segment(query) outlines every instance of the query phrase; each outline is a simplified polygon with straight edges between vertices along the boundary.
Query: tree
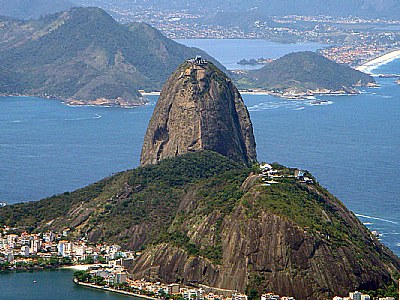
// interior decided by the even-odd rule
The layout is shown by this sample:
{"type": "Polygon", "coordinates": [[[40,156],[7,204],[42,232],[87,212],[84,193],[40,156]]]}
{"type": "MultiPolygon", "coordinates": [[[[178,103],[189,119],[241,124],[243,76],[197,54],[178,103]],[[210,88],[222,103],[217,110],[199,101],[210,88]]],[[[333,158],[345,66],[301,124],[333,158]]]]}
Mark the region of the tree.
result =
{"type": "Polygon", "coordinates": [[[91,275],[88,272],[81,270],[74,272],[74,278],[78,280],[78,282],[87,282],[91,279],[91,275]]]}
{"type": "Polygon", "coordinates": [[[254,300],[259,298],[259,296],[258,291],[253,288],[251,288],[248,292],[248,300],[254,300]]]}

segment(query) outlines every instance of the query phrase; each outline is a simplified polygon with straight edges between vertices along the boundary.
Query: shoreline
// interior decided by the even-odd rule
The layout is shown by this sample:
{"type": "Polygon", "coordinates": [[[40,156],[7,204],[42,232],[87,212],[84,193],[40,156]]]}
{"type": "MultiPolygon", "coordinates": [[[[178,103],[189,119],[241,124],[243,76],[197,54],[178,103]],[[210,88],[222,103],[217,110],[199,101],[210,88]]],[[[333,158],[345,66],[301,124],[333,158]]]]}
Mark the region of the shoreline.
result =
{"type": "Polygon", "coordinates": [[[157,92],[141,92],[142,96],[159,96],[161,92],[159,91],[157,92]]]}
{"type": "Polygon", "coordinates": [[[59,270],[63,269],[79,271],[85,271],[89,268],[95,266],[99,266],[103,267],[108,265],[106,264],[75,264],[77,265],[73,265],[47,266],[41,266],[21,267],[15,267],[4,269],[0,269],[0,273],[3,272],[12,272],[16,271],[25,272],[35,271],[52,270],[59,270]]]}
{"type": "Polygon", "coordinates": [[[121,290],[114,289],[109,287],[105,287],[99,286],[93,284],[81,282],[79,282],[74,279],[74,283],[80,286],[96,289],[103,291],[106,291],[121,294],[127,296],[145,299],[150,300],[157,300],[160,298],[156,298],[144,295],[134,293],[121,290]]]}
{"type": "MultiPolygon", "coordinates": [[[[307,92],[295,93],[286,93],[280,92],[280,93],[272,91],[264,90],[239,90],[240,95],[267,95],[287,100],[315,100],[315,97],[320,96],[352,96],[360,94],[359,90],[355,88],[351,88],[348,90],[329,90],[327,89],[311,90],[307,92]]],[[[378,85],[374,84],[369,84],[364,87],[378,87],[378,85]]]]}
{"type": "Polygon", "coordinates": [[[0,93],[0,97],[26,97],[37,98],[47,100],[55,100],[60,102],[64,105],[72,107],[104,107],[111,108],[109,107],[123,108],[127,108],[127,109],[140,107],[148,105],[148,101],[143,96],[139,99],[143,102],[133,104],[120,102],[116,101],[119,99],[110,100],[110,99],[101,98],[94,100],[89,100],[85,101],[81,100],[69,99],[61,98],[53,96],[47,96],[26,94],[14,93],[0,93]]]}
{"type": "Polygon", "coordinates": [[[357,70],[366,73],[372,74],[372,71],[381,66],[400,58],[400,50],[393,50],[369,61],[355,68],[357,70]]]}

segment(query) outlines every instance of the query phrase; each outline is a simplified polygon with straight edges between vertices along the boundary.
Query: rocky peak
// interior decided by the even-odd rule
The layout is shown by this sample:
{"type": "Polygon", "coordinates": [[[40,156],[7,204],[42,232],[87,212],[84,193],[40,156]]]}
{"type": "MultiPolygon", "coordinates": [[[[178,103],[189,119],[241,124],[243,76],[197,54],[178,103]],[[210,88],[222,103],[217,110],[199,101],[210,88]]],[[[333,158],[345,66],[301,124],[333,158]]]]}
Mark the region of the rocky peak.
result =
{"type": "Polygon", "coordinates": [[[141,165],[154,164],[167,157],[173,157],[190,152],[205,150],[212,150],[241,163],[250,164],[256,161],[256,148],[252,125],[249,114],[240,94],[230,79],[212,63],[197,57],[195,59],[189,60],[179,66],[164,85],[146,133],[141,155],[141,165]]]}

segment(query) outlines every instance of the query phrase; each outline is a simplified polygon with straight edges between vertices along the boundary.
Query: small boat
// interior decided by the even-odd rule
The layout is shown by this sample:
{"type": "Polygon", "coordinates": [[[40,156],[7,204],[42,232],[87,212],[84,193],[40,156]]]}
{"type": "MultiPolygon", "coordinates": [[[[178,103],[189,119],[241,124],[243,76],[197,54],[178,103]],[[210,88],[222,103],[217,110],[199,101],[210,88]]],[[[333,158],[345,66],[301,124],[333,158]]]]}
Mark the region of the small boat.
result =
{"type": "Polygon", "coordinates": [[[37,283],[36,279],[35,281],[34,279],[33,283],[37,283]]]}
{"type": "Polygon", "coordinates": [[[311,101],[310,104],[313,105],[325,105],[330,104],[329,101],[325,100],[314,100],[316,101],[311,101]]]}

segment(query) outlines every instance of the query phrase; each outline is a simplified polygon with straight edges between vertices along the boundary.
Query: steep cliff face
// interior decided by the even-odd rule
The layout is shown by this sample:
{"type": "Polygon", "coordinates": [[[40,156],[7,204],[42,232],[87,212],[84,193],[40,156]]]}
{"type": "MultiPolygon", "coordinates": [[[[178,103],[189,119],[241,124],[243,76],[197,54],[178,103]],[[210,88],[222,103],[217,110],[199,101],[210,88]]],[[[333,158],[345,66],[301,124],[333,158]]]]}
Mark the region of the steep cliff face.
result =
{"type": "Polygon", "coordinates": [[[240,199],[229,214],[216,210],[207,214],[203,213],[204,201],[198,201],[196,196],[191,195],[193,202],[182,201],[179,213],[169,228],[170,235],[177,231],[186,233],[191,244],[200,249],[213,249],[214,253],[220,251],[219,257],[207,257],[200,255],[192,255],[178,247],[173,243],[151,246],[140,255],[132,270],[135,275],[168,282],[200,283],[219,288],[244,291],[248,288],[254,288],[261,292],[272,290],[282,295],[291,295],[298,299],[329,299],[334,295],[346,295],[348,291],[358,289],[373,290],[393,281],[391,277],[400,267],[398,258],[379,242],[341,202],[318,185],[314,186],[292,182],[282,183],[275,187],[265,187],[257,181],[240,199]],[[282,198],[278,201],[270,199],[279,198],[282,193],[293,200],[282,198]],[[291,202],[286,208],[284,202],[291,202]],[[182,222],[181,214],[186,215],[182,222]]]}
{"type": "Polygon", "coordinates": [[[212,150],[239,162],[250,164],[256,162],[256,152],[252,126],[248,112],[238,91],[229,78],[211,63],[202,61],[198,62],[194,60],[185,63],[178,68],[167,81],[163,88],[147,130],[144,141],[141,157],[141,165],[153,164],[167,157],[172,157],[195,151],[206,150],[212,150]]]}

